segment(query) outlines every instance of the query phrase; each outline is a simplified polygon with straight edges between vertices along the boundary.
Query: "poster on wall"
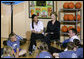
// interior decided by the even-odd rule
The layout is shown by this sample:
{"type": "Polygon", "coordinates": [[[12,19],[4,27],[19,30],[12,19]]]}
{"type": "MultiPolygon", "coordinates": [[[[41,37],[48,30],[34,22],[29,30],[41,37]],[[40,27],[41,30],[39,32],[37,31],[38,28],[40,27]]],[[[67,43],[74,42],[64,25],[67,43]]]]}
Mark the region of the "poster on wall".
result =
{"type": "Polygon", "coordinates": [[[50,13],[54,11],[54,1],[29,1],[29,17],[30,19],[32,15],[35,14],[39,17],[37,18],[44,19],[49,19],[50,17],[50,13]]]}

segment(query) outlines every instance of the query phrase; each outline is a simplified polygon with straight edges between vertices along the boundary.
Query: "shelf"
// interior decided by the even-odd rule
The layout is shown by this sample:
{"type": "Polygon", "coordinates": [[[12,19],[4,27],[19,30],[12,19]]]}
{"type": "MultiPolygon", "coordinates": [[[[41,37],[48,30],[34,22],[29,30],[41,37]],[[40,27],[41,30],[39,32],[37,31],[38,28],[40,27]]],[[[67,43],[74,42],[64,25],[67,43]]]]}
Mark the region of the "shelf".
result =
{"type": "Polygon", "coordinates": [[[61,32],[62,35],[68,35],[68,33],[66,32],[61,32]]]}
{"type": "MultiPolygon", "coordinates": [[[[60,32],[60,34],[64,35],[68,35],[68,32],[60,32]]],[[[80,35],[80,33],[77,33],[77,35],[80,35]]]]}
{"type": "Polygon", "coordinates": [[[81,21],[61,21],[59,22],[64,22],[71,23],[69,22],[76,23],[77,22],[78,23],[81,21]]]}
{"type": "MultiPolygon", "coordinates": [[[[61,20],[61,13],[65,13],[64,14],[68,13],[72,13],[76,14],[77,17],[78,12],[80,12],[81,17],[82,15],[82,11],[81,13],[82,10],[81,9],[77,9],[73,8],[74,9],[60,9],[59,12],[59,20],[60,24],[64,25],[62,24],[67,25],[75,25],[76,28],[77,26],[80,22],[80,29],[81,27],[81,20],[78,21],[76,17],[76,19],[76,20],[71,21],[67,20],[66,21],[62,18],[61,20]]],[[[62,32],[60,29],[60,35],[64,36],[64,40],[65,38],[66,37],[70,35],[68,35],[68,31],[66,32],[62,32]]],[[[77,35],[80,35],[80,40],[81,38],[81,30],[78,34],[77,32],[77,35]]]]}
{"type": "Polygon", "coordinates": [[[62,9],[60,10],[67,11],[80,11],[82,9],[62,9]]]}

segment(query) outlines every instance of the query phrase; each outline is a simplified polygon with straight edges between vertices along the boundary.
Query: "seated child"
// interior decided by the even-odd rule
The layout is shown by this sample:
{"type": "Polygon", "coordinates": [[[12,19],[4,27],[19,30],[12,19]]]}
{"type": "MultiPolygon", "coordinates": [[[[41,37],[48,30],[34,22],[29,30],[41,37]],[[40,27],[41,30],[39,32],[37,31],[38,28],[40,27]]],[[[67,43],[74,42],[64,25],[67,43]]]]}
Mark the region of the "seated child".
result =
{"type": "MultiPolygon", "coordinates": [[[[22,39],[24,38],[18,35],[16,35],[16,39],[17,37],[18,41],[22,41],[20,43],[25,40],[22,39]]],[[[8,40],[3,41],[3,45],[6,46],[7,46],[7,41],[11,39],[9,37],[8,40]]]]}
{"type": "Polygon", "coordinates": [[[53,56],[56,58],[77,58],[76,50],[73,48],[75,48],[75,44],[73,42],[69,42],[67,46],[67,49],[69,50],[59,53],[53,53],[53,56]]]}
{"type": "MultiPolygon", "coordinates": [[[[18,53],[22,51],[22,50],[20,48],[20,40],[16,38],[18,37],[15,35],[17,34],[13,33],[9,35],[9,40],[7,42],[7,46],[10,46],[12,49],[12,51],[15,56],[15,57],[19,57],[19,55],[22,55],[18,53]]],[[[22,52],[22,54],[26,52],[25,50],[24,52],[22,52]]]]}
{"type": "Polygon", "coordinates": [[[44,42],[40,42],[42,43],[38,46],[40,47],[37,47],[39,51],[38,56],[37,54],[36,58],[52,58],[52,56],[48,51],[48,45],[44,42]]]}
{"type": "Polygon", "coordinates": [[[80,40],[77,35],[77,30],[73,28],[74,29],[71,29],[68,31],[69,39],[64,40],[63,45],[65,48],[67,44],[69,42],[73,42],[73,41],[75,38],[79,40],[80,40]]]}
{"type": "Polygon", "coordinates": [[[8,46],[4,48],[2,58],[14,58],[12,51],[12,48],[8,46]]]}
{"type": "Polygon", "coordinates": [[[78,58],[83,58],[83,47],[78,39],[74,39],[73,41],[77,47],[76,53],[77,53],[78,58]]]}

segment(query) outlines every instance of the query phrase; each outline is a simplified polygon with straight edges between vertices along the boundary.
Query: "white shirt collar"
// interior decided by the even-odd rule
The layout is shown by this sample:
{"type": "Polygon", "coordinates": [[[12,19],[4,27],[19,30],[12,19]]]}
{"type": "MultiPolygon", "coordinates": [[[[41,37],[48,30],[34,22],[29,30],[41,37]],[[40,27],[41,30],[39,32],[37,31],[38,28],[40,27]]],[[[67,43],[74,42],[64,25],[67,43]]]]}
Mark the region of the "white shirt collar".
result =
{"type": "Polygon", "coordinates": [[[70,42],[73,42],[74,39],[76,39],[80,40],[76,34],[74,37],[73,35],[70,39],[70,42]]]}

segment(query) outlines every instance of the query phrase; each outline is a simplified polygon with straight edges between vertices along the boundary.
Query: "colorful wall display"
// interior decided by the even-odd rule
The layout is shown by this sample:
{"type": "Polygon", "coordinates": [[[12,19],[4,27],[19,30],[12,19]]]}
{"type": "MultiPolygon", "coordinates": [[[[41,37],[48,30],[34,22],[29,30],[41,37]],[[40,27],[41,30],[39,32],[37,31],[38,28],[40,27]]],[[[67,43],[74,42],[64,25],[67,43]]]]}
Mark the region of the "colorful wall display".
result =
{"type": "Polygon", "coordinates": [[[29,1],[29,17],[30,19],[32,15],[35,14],[39,17],[37,18],[42,18],[43,19],[48,18],[49,20],[50,16],[50,13],[54,11],[54,1],[29,1]]]}

